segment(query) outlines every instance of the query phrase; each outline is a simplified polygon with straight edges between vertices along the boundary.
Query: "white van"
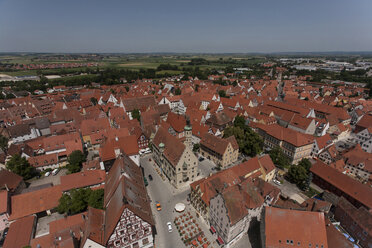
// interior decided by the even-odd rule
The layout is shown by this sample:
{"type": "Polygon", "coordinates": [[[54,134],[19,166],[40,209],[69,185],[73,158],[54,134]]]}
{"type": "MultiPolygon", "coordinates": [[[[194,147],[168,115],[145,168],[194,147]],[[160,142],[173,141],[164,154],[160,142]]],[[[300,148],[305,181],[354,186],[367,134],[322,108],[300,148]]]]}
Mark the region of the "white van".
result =
{"type": "Polygon", "coordinates": [[[58,174],[59,170],[57,167],[56,170],[55,168],[52,172],[53,177],[54,176],[58,174]]]}
{"type": "Polygon", "coordinates": [[[47,172],[46,174],[45,172],[45,177],[48,177],[51,173],[52,172],[47,172]]]}

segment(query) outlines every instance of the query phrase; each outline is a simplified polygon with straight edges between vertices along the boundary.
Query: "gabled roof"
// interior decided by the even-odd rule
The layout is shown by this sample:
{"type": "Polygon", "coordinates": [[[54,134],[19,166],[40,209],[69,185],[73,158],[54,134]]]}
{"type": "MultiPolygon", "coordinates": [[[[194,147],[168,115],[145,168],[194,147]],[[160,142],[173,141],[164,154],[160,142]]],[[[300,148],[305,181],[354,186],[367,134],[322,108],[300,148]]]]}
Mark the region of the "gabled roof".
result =
{"type": "Polygon", "coordinates": [[[223,155],[225,152],[229,144],[231,144],[232,148],[236,150],[237,149],[239,149],[239,147],[234,136],[231,136],[225,139],[220,138],[208,133],[205,133],[202,138],[200,142],[200,144],[217,153],[221,155],[223,155]]]}
{"type": "Polygon", "coordinates": [[[166,122],[170,124],[170,125],[175,131],[179,133],[184,131],[184,127],[186,126],[186,120],[184,116],[183,115],[179,115],[172,112],[171,111],[168,115],[166,122]]]}
{"type": "Polygon", "coordinates": [[[355,180],[348,176],[329,166],[318,160],[315,164],[313,164],[310,170],[311,172],[326,181],[332,185],[336,188],[358,201],[370,209],[372,208],[372,197],[371,199],[372,192],[372,188],[355,180]]]}
{"type": "Polygon", "coordinates": [[[7,235],[4,243],[3,248],[9,248],[24,247],[30,244],[30,241],[32,237],[35,221],[36,217],[34,216],[28,216],[20,219],[10,224],[9,231],[7,235]]]}
{"type": "Polygon", "coordinates": [[[105,210],[97,210],[92,208],[88,208],[88,221],[86,227],[85,238],[89,237],[91,239],[103,245],[106,245],[108,240],[112,234],[119,221],[124,210],[127,208],[140,218],[152,225],[154,225],[150,204],[141,170],[128,156],[121,156],[116,159],[105,180],[104,206],[105,210]]]}
{"type": "Polygon", "coordinates": [[[19,185],[22,181],[24,179],[20,176],[8,170],[4,169],[0,169],[0,189],[6,188],[7,187],[10,191],[14,191],[19,185]]]}
{"type": "Polygon", "coordinates": [[[174,166],[176,166],[182,155],[186,147],[181,141],[174,136],[168,133],[167,129],[166,131],[161,125],[158,130],[153,140],[153,144],[158,148],[160,143],[163,143],[165,146],[163,154],[171,163],[174,166]]]}
{"type": "Polygon", "coordinates": [[[291,144],[297,147],[303,146],[306,145],[313,143],[314,138],[310,135],[304,134],[288,128],[285,128],[276,124],[271,124],[273,125],[257,125],[258,128],[264,131],[271,136],[279,140],[281,140],[291,144]]]}
{"type": "Polygon", "coordinates": [[[283,209],[272,207],[265,207],[265,214],[264,218],[265,226],[265,246],[268,247],[316,247],[322,247],[327,248],[328,245],[325,227],[325,218],[323,213],[283,209]]]}
{"type": "Polygon", "coordinates": [[[332,144],[332,139],[330,135],[330,134],[327,133],[323,136],[315,138],[317,144],[319,149],[323,149],[327,146],[332,144]]]}
{"type": "Polygon", "coordinates": [[[79,172],[66,175],[60,177],[62,191],[68,191],[72,189],[75,189],[88,187],[100,184],[104,182],[105,178],[106,175],[104,170],[86,170],[88,171],[79,172]]]}
{"type": "Polygon", "coordinates": [[[222,111],[222,112],[215,113],[211,115],[211,116],[207,121],[207,123],[209,123],[221,126],[224,125],[228,124],[228,123],[232,122],[232,120],[226,113],[222,111]]]}
{"type": "Polygon", "coordinates": [[[61,186],[57,185],[49,188],[44,188],[39,190],[17,195],[11,196],[11,206],[12,212],[9,218],[11,220],[19,219],[25,216],[42,212],[48,210],[50,210],[58,206],[60,197],[62,196],[61,186]]]}
{"type": "Polygon", "coordinates": [[[156,105],[155,97],[152,94],[151,96],[147,96],[128,98],[122,98],[122,101],[126,111],[127,112],[133,111],[134,109],[143,110],[156,105]]]}

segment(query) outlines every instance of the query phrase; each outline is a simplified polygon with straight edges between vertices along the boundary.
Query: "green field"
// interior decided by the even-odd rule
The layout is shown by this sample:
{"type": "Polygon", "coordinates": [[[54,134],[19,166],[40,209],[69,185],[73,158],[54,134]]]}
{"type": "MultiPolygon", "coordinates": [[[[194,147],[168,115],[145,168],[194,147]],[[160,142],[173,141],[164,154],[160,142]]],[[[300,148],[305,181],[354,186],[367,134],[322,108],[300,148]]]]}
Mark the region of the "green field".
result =
{"type": "MultiPolygon", "coordinates": [[[[248,66],[259,63],[265,62],[266,58],[261,56],[235,55],[194,55],[152,55],[138,54],[134,55],[128,54],[114,54],[108,55],[104,54],[94,55],[69,55],[47,54],[38,54],[24,55],[20,54],[2,55],[0,53],[0,63],[7,64],[16,64],[67,63],[94,62],[99,64],[100,69],[105,68],[130,69],[132,70],[149,69],[157,69],[160,64],[169,64],[173,66],[177,66],[179,70],[163,70],[157,71],[157,75],[168,74],[178,74],[182,73],[182,70],[192,69],[197,67],[201,70],[219,70],[228,67],[237,67],[248,66]],[[198,59],[205,59],[205,62],[197,65],[190,65],[189,62],[193,59],[198,59]]],[[[9,71],[0,71],[0,74],[5,74],[13,76],[36,75],[40,72],[45,75],[58,74],[67,74],[83,72],[88,68],[80,67],[82,68],[51,69],[39,70],[9,71]]],[[[95,70],[94,66],[89,69],[95,70]]]]}

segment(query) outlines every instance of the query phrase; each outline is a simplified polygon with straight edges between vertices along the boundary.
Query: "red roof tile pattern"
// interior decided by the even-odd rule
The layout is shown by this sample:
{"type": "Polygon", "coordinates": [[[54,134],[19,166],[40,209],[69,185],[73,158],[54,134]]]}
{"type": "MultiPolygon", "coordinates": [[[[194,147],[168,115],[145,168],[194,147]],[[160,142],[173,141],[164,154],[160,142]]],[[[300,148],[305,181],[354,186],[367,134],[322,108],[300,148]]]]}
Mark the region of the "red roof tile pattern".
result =
{"type": "Polygon", "coordinates": [[[20,219],[12,223],[11,224],[3,246],[3,248],[17,248],[17,247],[21,248],[26,246],[30,244],[30,241],[32,237],[35,222],[36,218],[35,216],[28,216],[20,219]]]}
{"type": "Polygon", "coordinates": [[[311,172],[329,183],[341,191],[360,202],[366,206],[370,209],[372,208],[372,188],[357,181],[348,176],[329,166],[318,160],[315,164],[313,164],[310,170],[311,172]]]}
{"type": "Polygon", "coordinates": [[[265,207],[265,215],[264,219],[265,225],[265,247],[295,247],[297,246],[302,247],[322,247],[327,248],[328,246],[325,224],[325,218],[323,213],[283,209],[272,207],[265,207]]]}
{"type": "Polygon", "coordinates": [[[39,213],[48,210],[50,210],[58,206],[59,200],[62,195],[61,185],[57,185],[52,187],[46,188],[31,192],[12,196],[11,199],[11,204],[12,212],[9,218],[10,220],[14,220],[33,214],[39,213]]]}

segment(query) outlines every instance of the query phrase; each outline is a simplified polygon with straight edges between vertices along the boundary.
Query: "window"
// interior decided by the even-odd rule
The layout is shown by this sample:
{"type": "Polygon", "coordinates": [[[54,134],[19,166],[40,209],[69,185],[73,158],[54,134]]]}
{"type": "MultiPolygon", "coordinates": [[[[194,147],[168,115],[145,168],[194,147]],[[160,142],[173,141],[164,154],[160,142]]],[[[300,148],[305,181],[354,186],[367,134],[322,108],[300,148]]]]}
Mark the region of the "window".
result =
{"type": "Polygon", "coordinates": [[[145,245],[149,243],[149,242],[148,238],[146,238],[142,240],[142,244],[145,245]]]}

